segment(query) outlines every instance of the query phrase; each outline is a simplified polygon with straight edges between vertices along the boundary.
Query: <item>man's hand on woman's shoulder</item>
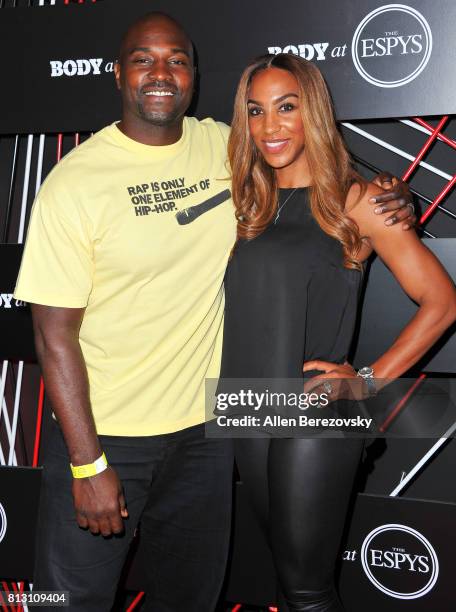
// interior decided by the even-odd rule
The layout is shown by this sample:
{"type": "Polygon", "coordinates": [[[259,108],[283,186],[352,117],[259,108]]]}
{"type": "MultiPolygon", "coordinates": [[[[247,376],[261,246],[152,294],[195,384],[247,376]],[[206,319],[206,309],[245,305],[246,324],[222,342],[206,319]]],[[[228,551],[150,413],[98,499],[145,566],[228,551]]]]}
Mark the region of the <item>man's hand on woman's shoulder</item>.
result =
{"type": "Polygon", "coordinates": [[[374,178],[372,182],[384,191],[369,197],[369,202],[375,205],[374,213],[382,215],[386,213],[393,212],[394,214],[387,217],[384,221],[386,225],[393,225],[402,221],[402,229],[407,230],[414,228],[417,221],[413,201],[413,197],[407,184],[403,181],[392,175],[388,172],[382,172],[374,178]]]}

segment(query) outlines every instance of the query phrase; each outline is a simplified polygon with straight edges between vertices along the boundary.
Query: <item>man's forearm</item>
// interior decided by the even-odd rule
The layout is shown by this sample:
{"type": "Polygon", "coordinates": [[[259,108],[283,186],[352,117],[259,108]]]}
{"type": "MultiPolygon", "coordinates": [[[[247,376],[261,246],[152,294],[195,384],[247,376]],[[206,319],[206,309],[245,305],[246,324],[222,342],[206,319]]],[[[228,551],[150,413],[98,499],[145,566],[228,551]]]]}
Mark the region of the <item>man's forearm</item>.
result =
{"type": "Polygon", "coordinates": [[[62,429],[69,453],[71,462],[75,465],[82,465],[92,462],[101,455],[101,450],[90,405],[89,387],[86,367],[78,340],[74,338],[60,338],[49,341],[38,335],[36,339],[37,351],[43,374],[46,390],[56,416],[62,429]]]}

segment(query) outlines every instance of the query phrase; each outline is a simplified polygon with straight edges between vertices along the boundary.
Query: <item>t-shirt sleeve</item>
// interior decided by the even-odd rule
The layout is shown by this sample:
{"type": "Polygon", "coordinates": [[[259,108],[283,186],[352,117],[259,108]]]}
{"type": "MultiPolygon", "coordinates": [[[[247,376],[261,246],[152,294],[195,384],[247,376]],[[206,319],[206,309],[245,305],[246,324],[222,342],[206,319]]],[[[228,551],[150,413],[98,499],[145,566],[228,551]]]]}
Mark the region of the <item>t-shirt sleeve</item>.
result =
{"type": "Polygon", "coordinates": [[[230,127],[226,124],[222,122],[216,122],[219,129],[222,135],[223,141],[227,144],[229,138],[230,132],[230,127]]]}
{"type": "Polygon", "coordinates": [[[67,189],[54,189],[47,188],[40,192],[33,206],[24,252],[14,294],[15,298],[28,302],[51,306],[81,308],[86,306],[92,288],[93,266],[93,253],[88,222],[67,189]]]}

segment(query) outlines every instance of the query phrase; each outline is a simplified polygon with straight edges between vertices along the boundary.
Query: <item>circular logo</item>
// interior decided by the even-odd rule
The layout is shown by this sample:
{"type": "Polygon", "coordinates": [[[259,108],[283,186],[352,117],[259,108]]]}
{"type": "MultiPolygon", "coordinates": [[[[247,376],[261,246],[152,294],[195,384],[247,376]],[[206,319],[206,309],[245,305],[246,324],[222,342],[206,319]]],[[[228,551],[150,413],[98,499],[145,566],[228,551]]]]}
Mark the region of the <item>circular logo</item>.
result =
{"type": "Polygon", "coordinates": [[[6,533],[7,527],[7,519],[6,514],[4,508],[0,502],[0,542],[2,541],[6,533]]]}
{"type": "Polygon", "coordinates": [[[399,87],[408,84],[418,76],[425,68],[430,58],[432,50],[432,33],[428,23],[421,13],[409,6],[400,4],[389,4],[378,8],[369,13],[361,22],[356,29],[352,42],[352,56],[355,67],[359,73],[365,80],[374,85],[385,88],[399,87]]]}
{"type": "Polygon", "coordinates": [[[436,583],[439,573],[439,565],[437,556],[434,549],[430,543],[421,533],[410,527],[399,524],[386,524],[373,530],[366,536],[361,549],[361,562],[365,573],[374,586],[385,594],[398,599],[415,599],[423,596],[429,592],[436,583]]]}

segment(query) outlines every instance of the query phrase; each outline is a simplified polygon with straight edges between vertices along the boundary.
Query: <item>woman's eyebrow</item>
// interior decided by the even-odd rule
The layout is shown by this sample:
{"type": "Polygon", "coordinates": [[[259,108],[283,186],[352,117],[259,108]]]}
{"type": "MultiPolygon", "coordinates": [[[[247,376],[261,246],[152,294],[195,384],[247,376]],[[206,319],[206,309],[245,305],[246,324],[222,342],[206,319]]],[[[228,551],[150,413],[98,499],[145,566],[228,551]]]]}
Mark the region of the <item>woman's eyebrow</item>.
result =
{"type": "MultiPolygon", "coordinates": [[[[273,100],[273,103],[276,104],[281,102],[285,99],[289,97],[292,97],[299,98],[298,94],[291,92],[286,94],[285,94],[273,100]]],[[[248,99],[247,102],[248,103],[256,104],[261,106],[261,103],[253,99],[248,99]]]]}

